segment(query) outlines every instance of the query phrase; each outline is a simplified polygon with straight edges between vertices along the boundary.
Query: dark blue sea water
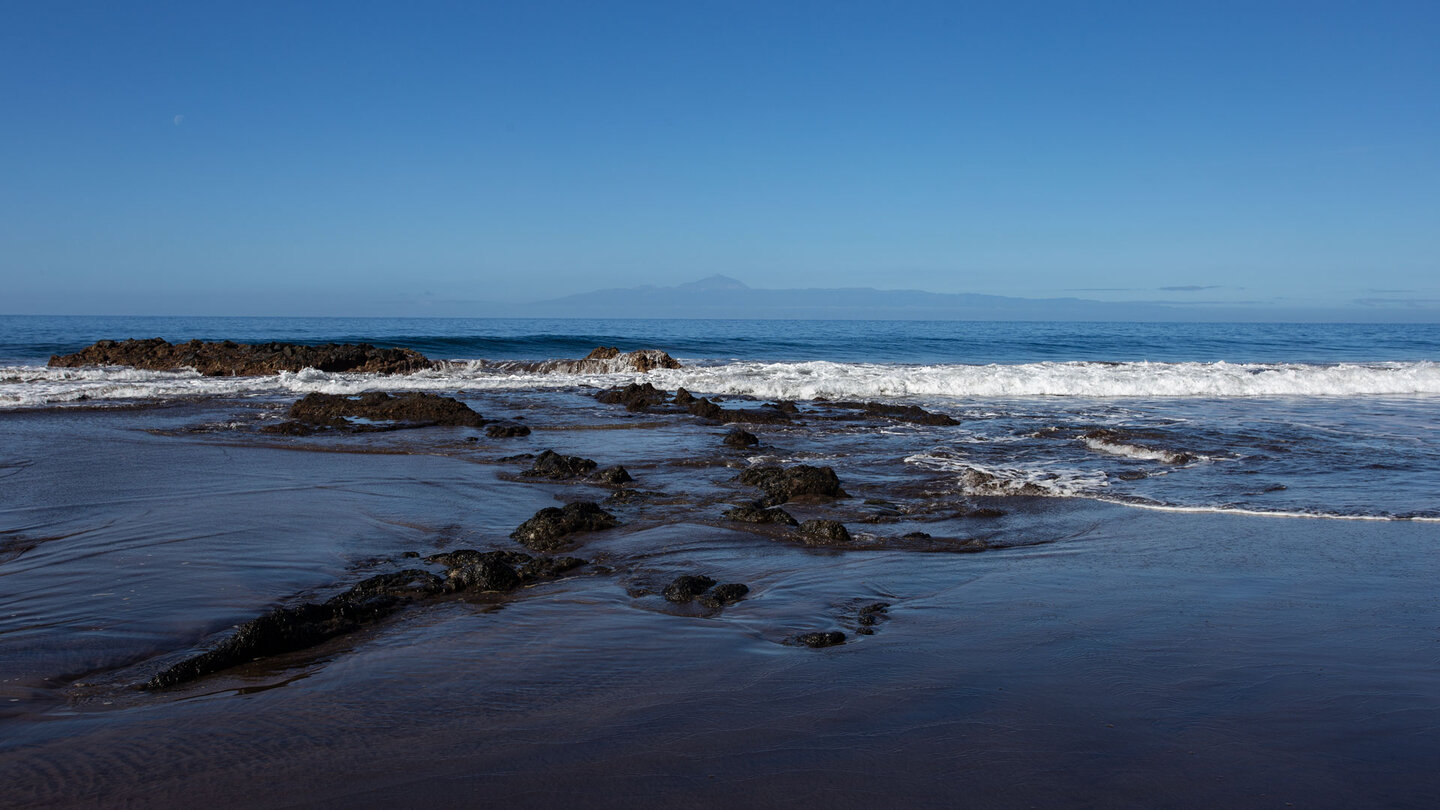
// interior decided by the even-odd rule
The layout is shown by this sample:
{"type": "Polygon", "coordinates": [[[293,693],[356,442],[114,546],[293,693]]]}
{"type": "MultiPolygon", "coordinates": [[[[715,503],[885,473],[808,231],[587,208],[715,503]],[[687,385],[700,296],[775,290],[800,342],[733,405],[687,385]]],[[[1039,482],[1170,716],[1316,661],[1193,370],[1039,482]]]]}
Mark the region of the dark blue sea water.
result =
{"type": "Polygon", "coordinates": [[[541,359],[582,356],[598,344],[625,348],[658,347],[686,360],[817,361],[878,363],[1026,363],[1046,361],[1152,362],[1315,363],[1440,360],[1440,324],[1043,323],[1031,322],[540,319],[243,318],[0,316],[0,364],[41,363],[52,354],[73,352],[99,339],[148,338],[314,343],[361,342],[410,347],[437,359],[541,359]]]}

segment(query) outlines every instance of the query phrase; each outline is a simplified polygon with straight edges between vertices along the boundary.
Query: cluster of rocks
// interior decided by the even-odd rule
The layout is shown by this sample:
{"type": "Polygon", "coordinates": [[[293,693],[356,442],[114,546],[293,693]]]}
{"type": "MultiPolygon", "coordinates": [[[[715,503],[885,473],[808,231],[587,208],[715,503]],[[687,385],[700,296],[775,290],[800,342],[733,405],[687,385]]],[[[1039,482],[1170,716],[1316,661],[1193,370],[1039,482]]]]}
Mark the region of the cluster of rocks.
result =
{"type": "Polygon", "coordinates": [[[716,609],[736,603],[745,597],[750,591],[749,586],[739,583],[719,584],[711,577],[700,575],[682,575],[671,582],[662,590],[662,596],[669,602],[680,604],[698,601],[705,606],[716,609]]]}
{"type": "Polygon", "coordinates": [[[480,414],[458,400],[429,393],[388,394],[383,392],[370,392],[354,396],[311,393],[292,405],[287,412],[289,421],[261,428],[266,432],[294,435],[305,435],[324,430],[339,430],[353,432],[381,431],[442,425],[476,427],[486,424],[480,414]]]}
{"type": "Polygon", "coordinates": [[[546,450],[534,458],[530,468],[521,473],[522,476],[558,480],[582,479],[611,486],[618,486],[633,482],[633,478],[623,466],[615,465],[597,471],[598,463],[593,460],[575,456],[566,456],[551,450],[546,450]]]}
{"type": "Polygon", "coordinates": [[[952,426],[960,424],[958,420],[944,414],[930,412],[913,405],[904,406],[870,402],[835,401],[827,403],[830,408],[861,411],[867,416],[884,418],[928,426],[952,426]]]}
{"type": "Polygon", "coordinates": [[[444,576],[421,569],[409,569],[370,577],[324,602],[280,608],[240,625],[235,633],[210,650],[180,662],[153,676],[144,686],[150,690],[173,686],[259,658],[300,651],[373,624],[416,602],[462,592],[508,592],[530,583],[552,578],[587,563],[574,557],[534,557],[518,552],[461,550],[429,556],[425,561],[447,566],[444,576]]]}
{"type": "MultiPolygon", "coordinates": [[[[408,348],[379,348],[367,343],[314,345],[274,342],[249,345],[232,341],[206,342],[195,340],[173,344],[161,338],[139,340],[101,340],[73,354],[51,356],[49,367],[123,366],[164,371],[191,368],[205,376],[256,376],[313,368],[321,371],[387,374],[407,374],[444,365],[408,348]]],[[[614,347],[598,347],[580,360],[553,360],[534,363],[496,363],[492,367],[537,373],[607,373],[629,371],[644,373],[652,370],[681,368],[681,364],[662,350],[646,349],[623,353],[614,347]]]]}
{"type": "Polygon", "coordinates": [[[160,337],[146,340],[102,340],[74,354],[51,356],[49,367],[127,366],[139,369],[167,371],[189,367],[206,376],[255,376],[313,368],[321,371],[387,374],[406,374],[434,367],[434,362],[414,350],[399,348],[378,348],[368,343],[308,345],[289,343],[242,344],[233,341],[207,342],[196,340],[172,344],[160,337]]]}
{"type": "Polygon", "coordinates": [[[505,361],[488,365],[502,370],[544,374],[555,373],[592,374],[630,372],[644,373],[658,369],[679,369],[682,365],[664,351],[653,349],[643,349],[624,353],[615,347],[597,347],[585,357],[577,360],[560,359],[535,362],[505,361]]]}
{"type": "Polygon", "coordinates": [[[632,383],[625,386],[605,390],[596,394],[596,400],[604,404],[624,405],[629,412],[648,412],[657,407],[670,405],[703,419],[724,423],[789,424],[800,409],[791,402],[769,403],[757,408],[743,408],[727,409],[706,398],[696,397],[683,387],[678,389],[674,396],[648,383],[632,383]]]}

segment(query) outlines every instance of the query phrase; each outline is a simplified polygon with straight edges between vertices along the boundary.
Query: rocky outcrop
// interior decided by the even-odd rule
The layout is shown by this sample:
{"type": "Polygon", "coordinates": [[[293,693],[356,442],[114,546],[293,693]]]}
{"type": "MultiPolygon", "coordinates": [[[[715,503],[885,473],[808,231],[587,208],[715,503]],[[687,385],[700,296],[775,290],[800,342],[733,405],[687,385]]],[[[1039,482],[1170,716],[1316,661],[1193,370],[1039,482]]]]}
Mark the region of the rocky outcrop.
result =
{"type": "Polygon", "coordinates": [[[148,690],[175,686],[259,658],[304,650],[384,619],[407,605],[448,593],[467,592],[509,592],[525,584],[548,579],[587,563],[574,557],[535,557],[515,551],[478,551],[466,549],[426,557],[426,562],[447,566],[445,577],[416,568],[373,576],[322,603],[307,603],[292,607],[278,608],[238,626],[235,633],[208,651],[182,661],[153,676],[145,685],[148,690]]]}
{"type": "Polygon", "coordinates": [[[564,456],[552,450],[546,450],[533,460],[532,466],[521,474],[528,477],[541,477],[556,480],[562,480],[581,477],[589,474],[598,466],[596,461],[576,456],[564,456]]]}
{"type": "Polygon", "coordinates": [[[594,502],[569,503],[562,508],[548,507],[540,510],[511,533],[510,537],[523,545],[541,552],[559,551],[572,545],[569,537],[575,533],[606,530],[619,524],[613,515],[603,510],[594,502]]]}
{"type": "Polygon", "coordinates": [[[597,347],[584,358],[577,360],[561,359],[536,362],[507,361],[490,364],[491,367],[503,370],[545,374],[552,373],[594,374],[636,372],[643,373],[658,369],[675,369],[683,367],[665,352],[657,349],[643,349],[630,352],[621,352],[616,347],[597,347]]]}
{"type": "Polygon", "coordinates": [[[928,426],[952,426],[960,424],[958,420],[944,414],[930,412],[913,405],[904,406],[892,405],[875,402],[854,402],[842,401],[830,403],[833,408],[862,411],[867,415],[928,426]]]}
{"type": "Polygon", "coordinates": [[[486,435],[491,438],[511,438],[522,437],[530,435],[531,430],[528,426],[512,423],[504,423],[502,424],[492,424],[486,428],[486,435]]]}
{"type": "Polygon", "coordinates": [[[663,589],[662,595],[667,601],[680,604],[697,601],[709,608],[716,609],[734,604],[744,598],[750,591],[749,587],[740,583],[733,583],[717,585],[715,579],[701,575],[683,575],[675,579],[663,589]]]}
{"type": "Polygon", "coordinates": [[[458,400],[429,393],[405,393],[392,395],[382,392],[371,392],[355,396],[310,393],[292,405],[287,414],[291,421],[263,428],[268,432],[296,435],[302,435],[328,429],[362,432],[380,431],[441,425],[479,427],[485,423],[481,415],[458,400]]]}
{"type": "Polygon", "coordinates": [[[642,412],[655,405],[665,404],[670,401],[669,395],[664,391],[656,388],[649,383],[640,384],[632,383],[625,386],[605,390],[596,394],[596,400],[604,404],[623,404],[629,412],[642,412]]]}
{"type": "Polygon", "coordinates": [[[813,499],[826,499],[850,497],[841,487],[838,478],[832,468],[798,465],[788,468],[773,466],[753,467],[744,471],[739,478],[742,483],[758,487],[766,493],[766,498],[761,501],[763,506],[772,506],[800,498],[813,499]]]}
{"type": "Polygon", "coordinates": [[[739,427],[735,427],[728,432],[723,440],[725,445],[731,447],[739,449],[749,448],[759,444],[759,439],[753,434],[739,427]]]}
{"type": "Polygon", "coordinates": [[[846,527],[840,521],[820,519],[806,521],[799,526],[800,533],[806,544],[819,545],[832,545],[847,544],[851,542],[852,538],[846,527]]]}
{"type": "Polygon", "coordinates": [[[249,376],[275,374],[281,371],[295,372],[307,368],[330,372],[352,372],[386,374],[406,374],[434,367],[434,363],[419,352],[401,348],[378,348],[368,343],[308,345],[288,343],[242,344],[231,341],[211,342],[193,341],[172,344],[160,338],[145,340],[102,340],[74,354],[50,357],[50,367],[75,367],[117,365],[149,370],[174,370],[189,367],[206,376],[249,376]]]}
{"type": "Polygon", "coordinates": [[[744,505],[727,510],[723,515],[729,520],[739,522],[759,524],[775,524],[786,525],[794,527],[799,525],[795,518],[785,511],[779,508],[765,508],[754,505],[744,505]]]}
{"type": "Polygon", "coordinates": [[[792,421],[790,413],[773,406],[768,405],[757,408],[729,409],[723,408],[708,399],[692,397],[686,409],[693,415],[705,419],[728,423],[771,424],[787,424],[792,421]]]}

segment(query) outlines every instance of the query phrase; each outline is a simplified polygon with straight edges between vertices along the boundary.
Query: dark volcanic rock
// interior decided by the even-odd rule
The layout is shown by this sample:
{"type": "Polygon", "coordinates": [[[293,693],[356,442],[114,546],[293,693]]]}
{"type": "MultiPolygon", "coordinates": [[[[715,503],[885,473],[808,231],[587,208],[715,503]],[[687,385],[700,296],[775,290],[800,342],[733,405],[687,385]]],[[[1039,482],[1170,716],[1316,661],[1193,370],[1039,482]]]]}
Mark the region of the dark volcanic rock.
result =
{"type": "Polygon", "coordinates": [[[789,413],[767,406],[749,409],[722,409],[718,418],[728,423],[767,424],[787,424],[792,421],[789,413]]]}
{"type": "Polygon", "coordinates": [[[740,448],[748,448],[759,444],[759,439],[753,434],[739,427],[735,427],[728,432],[724,439],[724,444],[731,447],[740,448]]]}
{"type": "Polygon", "coordinates": [[[509,423],[495,424],[489,425],[486,429],[486,435],[491,438],[511,438],[527,436],[531,434],[531,429],[527,426],[519,424],[509,423]]]}
{"type": "Polygon", "coordinates": [[[451,567],[447,572],[447,585],[450,590],[467,590],[503,592],[513,590],[521,584],[521,576],[499,551],[486,554],[479,554],[477,559],[451,567]]]}
{"type": "Polygon", "coordinates": [[[530,548],[544,552],[559,550],[570,544],[566,539],[569,535],[580,532],[605,530],[617,525],[616,518],[592,502],[569,503],[562,508],[550,507],[542,509],[511,533],[511,538],[530,548]]]}
{"type": "Polygon", "coordinates": [[[875,626],[881,621],[888,618],[888,609],[890,605],[884,602],[876,602],[860,607],[857,615],[858,633],[871,636],[875,631],[875,626]]]}
{"type": "Polygon", "coordinates": [[[845,633],[838,631],[815,632],[798,635],[794,639],[794,643],[813,648],[820,648],[839,645],[844,643],[846,639],[845,633]]]}
{"type": "Polygon", "coordinates": [[[705,398],[693,398],[688,405],[688,409],[691,414],[706,419],[720,419],[725,412],[724,409],[705,398]]]}
{"type": "Polygon", "coordinates": [[[169,687],[258,658],[302,650],[371,624],[418,600],[434,598],[448,592],[507,592],[529,582],[551,578],[588,563],[573,557],[538,557],[510,550],[480,552],[469,548],[428,556],[425,561],[447,566],[445,579],[427,571],[412,569],[372,576],[327,601],[277,609],[238,626],[236,632],[215,647],[164,670],[145,684],[147,690],[169,687]]]}
{"type": "Polygon", "coordinates": [[[354,396],[311,393],[292,405],[287,414],[292,421],[264,428],[267,432],[301,434],[321,429],[335,429],[360,432],[444,425],[478,427],[484,424],[481,415],[457,400],[428,393],[405,393],[393,395],[382,392],[372,392],[354,396]]]}
{"type": "Polygon", "coordinates": [[[799,525],[793,516],[779,508],[765,508],[753,505],[746,505],[733,508],[723,513],[726,518],[733,521],[760,524],[780,524],[792,526],[799,525]]]}
{"type": "Polygon", "coordinates": [[[643,412],[653,405],[666,404],[669,400],[668,394],[649,383],[640,384],[632,383],[621,388],[613,388],[598,393],[595,398],[600,402],[606,404],[624,404],[627,410],[633,412],[643,412]]]}
{"type": "Polygon", "coordinates": [[[698,597],[699,601],[711,608],[719,608],[736,603],[744,598],[750,591],[749,586],[739,583],[730,583],[716,586],[709,594],[698,597]]]}
{"type": "Polygon", "coordinates": [[[825,498],[843,498],[848,496],[841,487],[837,477],[832,468],[826,467],[819,468],[807,465],[799,465],[789,468],[775,466],[765,466],[753,467],[744,471],[739,478],[742,483],[755,486],[765,491],[767,496],[763,501],[763,505],[775,505],[802,497],[825,498]]]}
{"type": "Polygon", "coordinates": [[[419,570],[408,570],[369,578],[321,604],[308,603],[288,608],[279,608],[239,626],[234,634],[211,650],[181,662],[155,675],[145,686],[150,689],[170,687],[257,658],[291,652],[311,647],[384,618],[414,598],[437,594],[444,588],[440,578],[431,573],[419,570]]]}
{"type": "Polygon", "coordinates": [[[696,401],[696,398],[686,389],[680,386],[677,390],[674,396],[674,404],[685,407],[687,407],[696,401]]]}
{"type": "Polygon", "coordinates": [[[701,418],[728,423],[771,424],[787,424],[792,421],[789,414],[770,406],[750,409],[726,409],[705,398],[694,398],[689,403],[687,409],[691,414],[701,418]]]}
{"type": "Polygon", "coordinates": [[[531,582],[536,580],[553,578],[574,569],[588,564],[586,560],[573,557],[564,556],[562,557],[541,557],[533,559],[518,568],[517,572],[522,582],[531,582]]]}
{"type": "Polygon", "coordinates": [[[634,481],[633,477],[629,475],[623,466],[616,465],[601,470],[594,474],[591,479],[601,483],[616,486],[634,481]]]}
{"type": "Polygon", "coordinates": [[[519,363],[515,362],[497,363],[496,367],[539,373],[570,373],[581,374],[626,372],[630,371],[642,373],[657,369],[678,369],[682,365],[662,350],[646,349],[623,353],[614,347],[597,347],[581,360],[552,360],[536,363],[519,363]]]}
{"type": "Polygon", "coordinates": [[[807,543],[818,544],[826,544],[847,543],[851,542],[851,535],[842,523],[832,520],[816,519],[805,521],[800,527],[800,532],[807,543]]]}
{"type": "Polygon", "coordinates": [[[534,461],[531,468],[521,474],[525,476],[550,478],[558,480],[585,476],[597,467],[596,461],[574,456],[563,456],[551,450],[544,450],[534,461]]]}
{"type": "Polygon", "coordinates": [[[913,405],[905,406],[891,405],[875,402],[831,402],[832,407],[864,411],[867,415],[930,426],[952,426],[961,423],[948,415],[929,412],[913,405]]]}
{"type": "Polygon", "coordinates": [[[353,372],[391,374],[405,374],[430,368],[435,364],[414,350],[395,348],[381,349],[369,344],[328,344],[313,346],[286,343],[242,344],[229,341],[207,343],[196,340],[174,344],[158,338],[148,340],[100,341],[74,354],[50,357],[49,367],[70,367],[120,365],[151,370],[168,370],[191,367],[205,376],[236,376],[265,375],[312,368],[328,372],[353,372]]]}
{"type": "Polygon", "coordinates": [[[677,578],[663,589],[662,594],[667,601],[678,603],[684,603],[689,602],[717,583],[714,579],[704,576],[683,575],[677,578]]]}
{"type": "Polygon", "coordinates": [[[448,584],[451,590],[470,589],[499,591],[512,589],[518,585],[555,577],[572,569],[588,564],[585,560],[573,557],[535,557],[518,551],[502,550],[481,552],[469,548],[427,556],[425,561],[447,566],[448,584]],[[513,585],[507,583],[509,578],[499,566],[511,569],[517,578],[513,585]],[[486,573],[489,577],[475,577],[481,573],[486,573]],[[487,585],[500,587],[476,587],[487,585]]]}

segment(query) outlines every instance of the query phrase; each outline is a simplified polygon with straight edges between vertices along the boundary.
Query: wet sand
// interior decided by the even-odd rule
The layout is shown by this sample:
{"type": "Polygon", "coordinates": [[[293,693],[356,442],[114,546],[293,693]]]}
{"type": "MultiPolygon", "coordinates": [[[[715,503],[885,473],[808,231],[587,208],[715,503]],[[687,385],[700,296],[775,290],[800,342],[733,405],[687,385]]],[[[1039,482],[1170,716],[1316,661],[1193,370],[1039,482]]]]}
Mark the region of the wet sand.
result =
{"type": "Polygon", "coordinates": [[[537,431],[525,440],[466,441],[478,431],[450,428],[278,442],[238,429],[192,430],[269,415],[265,403],[204,403],[148,411],[5,414],[0,420],[6,452],[0,522],[0,778],[6,806],[173,806],[510,805],[871,806],[1425,807],[1440,802],[1440,600],[1435,525],[1149,512],[1076,499],[950,497],[862,431],[756,429],[779,460],[834,465],[853,499],[787,507],[799,518],[834,517],[877,538],[918,530],[993,544],[985,553],[816,549],[718,518],[727,503],[757,494],[731,480],[755,453],[723,450],[723,429],[676,417],[635,416],[554,394],[477,402],[487,418],[523,416],[537,431]],[[318,648],[229,670],[169,691],[139,692],[134,684],[270,607],[334,593],[368,574],[402,565],[401,552],[515,546],[505,536],[538,508],[610,492],[588,484],[526,482],[497,457],[548,447],[627,467],[651,498],[610,505],[623,527],[585,537],[573,553],[598,564],[513,595],[436,600],[318,648]],[[751,586],[747,599],[718,611],[665,602],[659,587],[690,572],[751,586]],[[929,506],[890,522],[863,523],[879,496],[929,506]],[[796,632],[846,631],[847,644],[820,650],[785,645],[796,632]],[[872,635],[859,635],[858,608],[880,600],[891,605],[872,635]],[[1001,518],[949,518],[960,504],[1004,509],[1001,518]]]}

